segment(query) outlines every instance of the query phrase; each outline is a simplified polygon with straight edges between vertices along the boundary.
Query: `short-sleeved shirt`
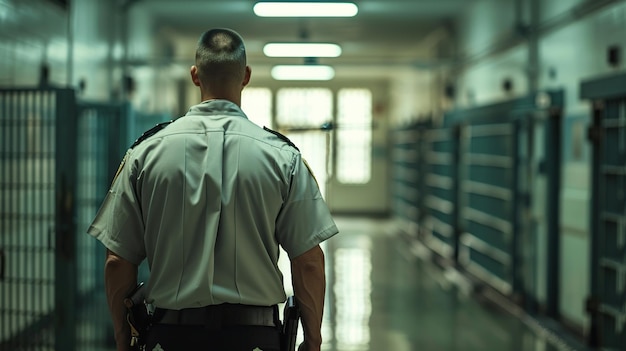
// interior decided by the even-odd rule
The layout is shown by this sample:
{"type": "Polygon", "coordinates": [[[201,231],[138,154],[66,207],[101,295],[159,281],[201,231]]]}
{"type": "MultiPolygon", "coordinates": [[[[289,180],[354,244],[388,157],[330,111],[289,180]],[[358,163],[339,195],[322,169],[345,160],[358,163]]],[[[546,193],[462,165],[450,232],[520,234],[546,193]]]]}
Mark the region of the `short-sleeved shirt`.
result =
{"type": "Polygon", "coordinates": [[[225,100],[210,100],[192,107],[188,113],[128,151],[108,194],[88,231],[114,253],[135,264],[147,259],[151,275],[147,286],[147,300],[157,307],[171,309],[191,308],[224,303],[234,303],[267,306],[282,302],[286,299],[281,272],[278,267],[279,245],[294,259],[338,232],[329,210],[310,171],[296,148],[287,139],[264,130],[250,121],[236,104],[225,100]]]}

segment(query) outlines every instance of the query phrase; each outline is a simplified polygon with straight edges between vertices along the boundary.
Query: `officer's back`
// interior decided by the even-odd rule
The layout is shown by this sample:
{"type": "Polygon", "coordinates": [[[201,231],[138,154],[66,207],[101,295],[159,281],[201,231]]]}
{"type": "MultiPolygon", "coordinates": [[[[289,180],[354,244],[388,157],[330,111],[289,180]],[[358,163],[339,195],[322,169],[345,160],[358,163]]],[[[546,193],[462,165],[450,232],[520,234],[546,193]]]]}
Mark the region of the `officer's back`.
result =
{"type": "Polygon", "coordinates": [[[185,116],[151,131],[135,143],[125,157],[108,194],[89,231],[108,248],[105,266],[105,287],[115,329],[118,350],[128,350],[130,335],[123,304],[124,298],[137,284],[137,266],[145,259],[149,260],[150,276],[146,289],[146,301],[156,307],[145,336],[146,350],[279,350],[281,333],[277,305],[286,299],[278,263],[279,245],[283,247],[291,260],[292,281],[301,312],[305,339],[301,350],[319,350],[321,343],[321,325],[325,291],[324,256],[318,244],[338,233],[315,180],[295,145],[278,133],[260,128],[250,122],[240,108],[242,90],[250,81],[251,69],[247,66],[243,41],[237,33],[225,28],[206,31],[199,39],[195,64],[190,70],[192,82],[200,88],[202,104],[194,105],[185,116]]]}

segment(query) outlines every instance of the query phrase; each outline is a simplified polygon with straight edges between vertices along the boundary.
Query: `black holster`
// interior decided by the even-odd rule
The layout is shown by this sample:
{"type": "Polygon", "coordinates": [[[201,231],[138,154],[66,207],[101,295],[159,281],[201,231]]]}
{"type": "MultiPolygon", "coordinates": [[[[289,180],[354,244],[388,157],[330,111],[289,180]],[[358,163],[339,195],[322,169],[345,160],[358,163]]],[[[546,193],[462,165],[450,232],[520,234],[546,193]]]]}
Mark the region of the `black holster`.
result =
{"type": "Polygon", "coordinates": [[[284,320],[281,331],[281,351],[296,351],[296,340],[300,315],[300,311],[298,307],[297,302],[294,296],[290,296],[287,300],[284,309],[284,315],[283,313],[284,320]]]}
{"type": "Polygon", "coordinates": [[[133,350],[143,350],[146,343],[146,336],[150,323],[150,316],[145,301],[145,289],[143,281],[124,299],[124,303],[127,309],[127,319],[131,332],[131,341],[130,345],[133,350]]]}

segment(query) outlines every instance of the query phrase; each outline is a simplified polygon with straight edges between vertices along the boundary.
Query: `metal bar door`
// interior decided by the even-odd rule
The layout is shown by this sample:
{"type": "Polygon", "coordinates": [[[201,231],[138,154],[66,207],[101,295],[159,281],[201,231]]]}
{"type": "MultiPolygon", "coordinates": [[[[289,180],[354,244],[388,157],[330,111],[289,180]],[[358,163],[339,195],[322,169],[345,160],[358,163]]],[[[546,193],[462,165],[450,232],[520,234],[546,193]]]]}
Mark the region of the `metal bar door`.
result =
{"type": "MultiPolygon", "coordinates": [[[[458,151],[454,163],[459,165],[454,178],[457,184],[457,198],[453,200],[458,212],[456,226],[458,232],[458,263],[468,272],[503,294],[516,298],[523,288],[522,283],[524,276],[520,271],[524,266],[520,236],[533,234],[539,228],[522,228],[520,213],[530,209],[530,189],[535,185],[529,184],[523,173],[528,167],[523,164],[529,138],[537,132],[534,122],[527,120],[537,115],[557,117],[561,115],[562,91],[536,93],[519,99],[469,109],[455,111],[446,116],[444,125],[450,127],[456,126],[460,131],[455,138],[458,142],[458,151]]],[[[535,173],[546,172],[546,191],[534,197],[535,203],[545,205],[546,212],[541,235],[546,243],[546,251],[542,255],[545,259],[540,269],[549,272],[544,280],[550,305],[556,305],[558,268],[559,250],[558,236],[559,164],[560,143],[558,138],[559,118],[542,117],[542,130],[546,129],[535,148],[541,149],[544,169],[535,173]]]]}
{"type": "Polygon", "coordinates": [[[626,350],[626,83],[626,74],[584,82],[581,86],[581,98],[593,100],[593,123],[588,136],[593,143],[592,198],[591,228],[592,240],[591,268],[592,294],[588,306],[592,321],[590,340],[590,345],[609,349],[626,350]]]}
{"type": "Polygon", "coordinates": [[[533,313],[541,311],[551,317],[558,318],[559,296],[560,262],[558,253],[560,249],[559,230],[559,212],[561,161],[561,108],[524,113],[518,120],[517,145],[517,170],[516,193],[517,203],[515,213],[515,224],[518,235],[516,244],[519,254],[515,280],[518,292],[525,302],[526,309],[533,313]]]}
{"type": "Polygon", "coordinates": [[[516,132],[515,125],[509,121],[500,123],[476,124],[467,127],[465,134],[462,168],[464,176],[460,186],[463,197],[461,213],[464,222],[463,231],[460,240],[460,261],[469,270],[503,293],[509,295],[513,289],[512,265],[514,257],[513,245],[514,239],[513,214],[514,195],[515,153],[514,136],[516,132]]]}
{"type": "Polygon", "coordinates": [[[447,127],[429,129],[424,135],[427,143],[425,161],[427,165],[423,176],[425,195],[423,200],[426,211],[423,222],[424,241],[427,247],[436,252],[443,257],[450,260],[456,260],[457,244],[458,240],[457,233],[458,224],[457,219],[458,203],[457,192],[458,168],[457,164],[458,146],[458,135],[455,128],[447,127]]]}
{"type": "Polygon", "coordinates": [[[414,234],[413,228],[418,221],[419,212],[418,187],[419,168],[418,163],[419,156],[418,143],[419,137],[418,124],[392,131],[393,148],[392,151],[392,160],[393,185],[392,190],[393,206],[394,212],[402,221],[407,233],[414,234]]]}
{"type": "Polygon", "coordinates": [[[31,350],[72,349],[73,317],[73,286],[72,207],[73,179],[72,150],[59,143],[61,139],[72,135],[73,122],[74,91],[66,89],[0,89],[0,184],[1,201],[0,206],[0,248],[1,252],[0,291],[0,348],[14,350],[31,350]],[[69,337],[72,341],[60,341],[55,336],[55,328],[57,333],[69,337]],[[62,294],[57,290],[61,286],[65,286],[62,294]]]}
{"type": "Polygon", "coordinates": [[[93,346],[104,346],[112,334],[110,326],[105,325],[109,320],[103,295],[102,276],[103,248],[85,234],[89,222],[95,214],[106,192],[124,149],[128,146],[124,122],[128,109],[124,105],[77,104],[73,89],[1,89],[0,95],[0,350],[85,350],[93,346]]]}
{"type": "Polygon", "coordinates": [[[77,150],[77,173],[76,212],[77,224],[76,243],[77,287],[76,346],[78,350],[85,350],[95,345],[113,345],[112,337],[113,333],[104,291],[103,268],[105,249],[98,241],[85,233],[98,210],[110,186],[112,179],[125,151],[129,147],[128,128],[129,109],[127,104],[115,104],[79,102],[77,106],[77,134],[74,142],[77,150]]]}

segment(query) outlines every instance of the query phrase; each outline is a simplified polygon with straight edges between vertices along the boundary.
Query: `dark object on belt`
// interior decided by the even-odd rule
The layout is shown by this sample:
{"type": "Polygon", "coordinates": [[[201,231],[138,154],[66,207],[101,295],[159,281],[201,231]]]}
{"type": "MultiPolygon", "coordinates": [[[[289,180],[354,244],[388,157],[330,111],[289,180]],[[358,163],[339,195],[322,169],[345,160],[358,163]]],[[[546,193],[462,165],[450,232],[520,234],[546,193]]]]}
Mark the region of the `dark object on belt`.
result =
{"type": "Polygon", "coordinates": [[[294,296],[290,296],[287,300],[284,309],[284,322],[282,326],[281,333],[281,350],[286,351],[296,351],[296,340],[300,315],[300,311],[298,307],[297,302],[294,296]]]}
{"type": "Polygon", "coordinates": [[[150,322],[150,318],[145,301],[145,287],[143,281],[133,289],[133,290],[123,301],[127,309],[127,321],[131,330],[131,345],[132,350],[141,350],[145,342],[145,338],[150,322]]]}
{"type": "Polygon", "coordinates": [[[203,326],[216,329],[225,326],[257,326],[278,327],[280,323],[277,306],[255,306],[235,304],[221,304],[219,305],[213,305],[197,308],[191,308],[179,310],[173,310],[157,308],[152,317],[152,324],[190,325],[203,326]]]}

